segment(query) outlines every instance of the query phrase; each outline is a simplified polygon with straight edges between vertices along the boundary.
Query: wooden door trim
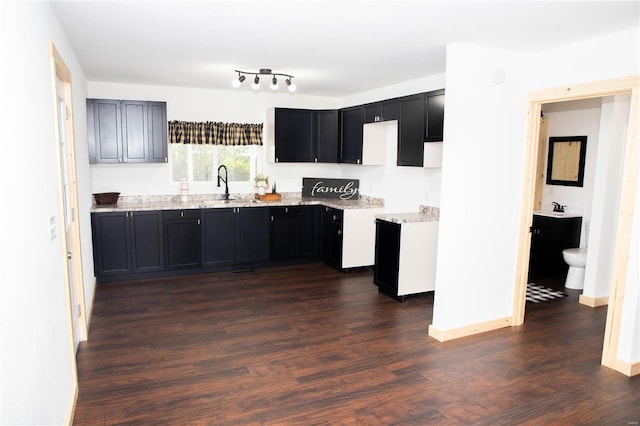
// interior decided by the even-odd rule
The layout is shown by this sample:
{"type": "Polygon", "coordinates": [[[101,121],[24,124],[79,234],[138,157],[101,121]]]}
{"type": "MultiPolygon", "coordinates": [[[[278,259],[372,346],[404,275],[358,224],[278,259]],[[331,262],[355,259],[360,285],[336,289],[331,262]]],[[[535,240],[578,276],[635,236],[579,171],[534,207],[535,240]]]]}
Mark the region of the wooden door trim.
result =
{"type": "Polygon", "coordinates": [[[540,115],[542,104],[631,93],[631,100],[621,187],[610,289],[602,358],[602,364],[625,374],[638,373],[638,368],[626,368],[627,364],[616,358],[619,340],[632,226],[640,160],[639,100],[640,76],[630,76],[621,78],[534,91],[529,93],[528,121],[525,153],[524,184],[518,248],[518,261],[516,271],[516,290],[514,294],[512,325],[520,325],[524,322],[526,285],[530,244],[530,227],[532,223],[539,143],[540,115]]]}

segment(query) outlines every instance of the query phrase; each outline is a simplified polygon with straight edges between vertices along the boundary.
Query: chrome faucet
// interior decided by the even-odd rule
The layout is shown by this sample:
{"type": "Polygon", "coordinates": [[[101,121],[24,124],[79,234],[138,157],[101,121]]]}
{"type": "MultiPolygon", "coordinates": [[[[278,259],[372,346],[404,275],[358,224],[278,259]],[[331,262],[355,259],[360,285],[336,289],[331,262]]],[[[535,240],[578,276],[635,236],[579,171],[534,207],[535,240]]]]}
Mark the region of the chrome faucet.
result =
{"type": "Polygon", "coordinates": [[[564,208],[567,207],[556,202],[552,202],[553,207],[553,211],[556,212],[564,212],[564,208]]]}
{"type": "Polygon", "coordinates": [[[229,199],[228,178],[227,167],[223,164],[218,167],[217,172],[217,187],[221,187],[220,183],[221,179],[225,184],[225,188],[224,199],[226,201],[230,200],[229,199]],[[224,168],[224,178],[220,176],[220,170],[224,168]]]}

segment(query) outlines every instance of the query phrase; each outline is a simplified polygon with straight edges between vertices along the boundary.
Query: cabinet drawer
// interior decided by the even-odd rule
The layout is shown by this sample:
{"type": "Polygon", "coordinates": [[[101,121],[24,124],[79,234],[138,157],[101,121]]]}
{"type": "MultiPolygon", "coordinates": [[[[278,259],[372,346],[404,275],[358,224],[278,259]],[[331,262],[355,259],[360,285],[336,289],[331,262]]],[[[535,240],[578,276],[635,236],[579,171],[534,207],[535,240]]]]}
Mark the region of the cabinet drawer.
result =
{"type": "Polygon", "coordinates": [[[324,211],[325,219],[325,220],[336,224],[342,225],[343,221],[343,212],[342,210],[325,207],[325,213],[324,211]]]}
{"type": "Polygon", "coordinates": [[[163,211],[163,219],[200,219],[200,209],[185,209],[183,210],[171,210],[163,211]]]}

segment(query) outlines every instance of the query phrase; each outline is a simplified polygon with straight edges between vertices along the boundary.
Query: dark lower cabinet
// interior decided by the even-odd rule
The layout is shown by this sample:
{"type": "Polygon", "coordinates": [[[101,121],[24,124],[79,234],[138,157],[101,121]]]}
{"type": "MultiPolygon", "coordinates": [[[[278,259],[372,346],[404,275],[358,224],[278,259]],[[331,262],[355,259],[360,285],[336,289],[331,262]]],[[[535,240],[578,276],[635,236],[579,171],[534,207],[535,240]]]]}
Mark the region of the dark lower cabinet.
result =
{"type": "Polygon", "coordinates": [[[375,263],[374,266],[374,283],[379,287],[380,291],[396,296],[398,292],[398,279],[400,252],[401,225],[396,223],[381,220],[377,219],[376,224],[375,263]]]}
{"type": "Polygon", "coordinates": [[[293,207],[270,207],[270,256],[271,260],[287,260],[318,256],[318,206],[295,206],[293,207]]]}
{"type": "Polygon", "coordinates": [[[202,230],[203,252],[203,267],[211,267],[231,265],[235,263],[236,255],[236,208],[220,208],[218,209],[207,209],[202,211],[202,230]]]}
{"type": "Polygon", "coordinates": [[[568,271],[568,265],[564,261],[562,253],[563,249],[579,247],[582,221],[582,217],[551,217],[534,214],[531,231],[532,237],[531,242],[528,283],[541,279],[565,279],[568,271]]]}
{"type": "Polygon", "coordinates": [[[187,269],[200,267],[201,263],[201,227],[200,210],[172,210],[163,212],[163,219],[165,254],[165,268],[169,270],[174,269],[187,269]]]}
{"type": "Polygon", "coordinates": [[[92,223],[95,273],[97,277],[101,277],[136,273],[155,272],[162,271],[164,266],[162,227],[162,219],[159,211],[136,211],[134,212],[121,212],[95,213],[91,215],[92,223]]]}
{"type": "Polygon", "coordinates": [[[341,210],[328,207],[324,207],[322,212],[321,249],[321,256],[327,263],[337,268],[342,268],[343,237],[343,213],[341,210]]]}
{"type": "Polygon", "coordinates": [[[252,207],[248,208],[237,208],[237,263],[258,263],[267,262],[269,258],[269,229],[267,221],[268,213],[268,208],[264,207],[252,207]]]}
{"type": "Polygon", "coordinates": [[[253,207],[251,208],[237,208],[207,209],[202,211],[202,220],[203,224],[202,233],[203,242],[202,246],[203,260],[203,267],[229,266],[237,264],[260,263],[268,261],[269,256],[268,243],[267,207],[253,207]]]}

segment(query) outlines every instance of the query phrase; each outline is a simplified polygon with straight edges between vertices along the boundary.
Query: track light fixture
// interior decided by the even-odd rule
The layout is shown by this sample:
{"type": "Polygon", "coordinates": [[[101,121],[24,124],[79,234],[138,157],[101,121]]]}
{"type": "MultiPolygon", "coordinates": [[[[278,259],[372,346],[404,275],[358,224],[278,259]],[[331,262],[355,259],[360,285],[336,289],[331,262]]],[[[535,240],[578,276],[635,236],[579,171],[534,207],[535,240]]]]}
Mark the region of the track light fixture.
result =
{"type": "Polygon", "coordinates": [[[271,69],[263,68],[256,72],[236,70],[234,71],[238,73],[238,78],[234,79],[231,85],[236,88],[240,87],[246,79],[246,75],[253,75],[255,76],[251,87],[257,90],[260,86],[260,80],[259,76],[264,75],[271,76],[271,89],[276,90],[278,89],[278,81],[277,76],[285,77],[285,82],[287,87],[290,92],[296,91],[296,85],[292,82],[293,76],[291,75],[280,73],[274,73],[271,69]]]}

